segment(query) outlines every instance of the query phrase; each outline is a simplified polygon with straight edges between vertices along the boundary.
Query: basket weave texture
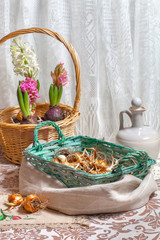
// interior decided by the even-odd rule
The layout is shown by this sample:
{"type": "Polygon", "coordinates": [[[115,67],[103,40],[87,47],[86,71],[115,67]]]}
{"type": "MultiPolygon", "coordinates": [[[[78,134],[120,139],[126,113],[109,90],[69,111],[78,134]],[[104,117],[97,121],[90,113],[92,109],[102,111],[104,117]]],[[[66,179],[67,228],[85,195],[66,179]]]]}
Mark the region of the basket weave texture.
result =
{"type": "Polygon", "coordinates": [[[72,137],[65,138],[65,137],[59,127],[55,123],[50,121],[46,121],[37,125],[34,131],[34,138],[33,147],[25,150],[24,154],[27,160],[38,169],[43,172],[53,177],[55,177],[60,181],[64,183],[68,187],[77,187],[108,183],[113,182],[119,179],[122,175],[127,174],[132,174],[142,179],[146,176],[152,164],[157,162],[150,157],[149,157],[147,153],[143,151],[138,151],[128,148],[124,147],[120,145],[111,143],[86,136],[82,136],[72,137]],[[121,159],[115,169],[108,173],[104,174],[95,174],[93,175],[57,162],[51,161],[59,151],[66,149],[73,152],[82,151],[86,148],[95,148],[99,151],[104,153],[108,158],[111,154],[116,159],[122,158],[121,159]],[[40,128],[45,126],[50,125],[54,126],[57,131],[59,136],[58,140],[47,143],[41,144],[38,139],[38,132],[40,128]]]}
{"type": "MultiPolygon", "coordinates": [[[[2,146],[2,149],[4,153],[6,158],[10,161],[17,164],[21,164],[23,150],[27,148],[33,141],[33,131],[36,125],[37,124],[13,124],[11,120],[12,117],[17,115],[20,110],[19,106],[10,107],[5,109],[0,112],[0,142],[2,146]]],[[[33,33],[37,33],[46,34],[54,38],[63,43],[69,52],[71,56],[75,68],[76,84],[76,92],[74,104],[73,108],[66,105],[60,104],[61,108],[64,110],[66,117],[65,119],[57,122],[58,125],[61,129],[66,137],[72,136],[76,121],[78,120],[80,113],[79,113],[81,90],[80,63],[79,58],[75,50],[70,43],[57,33],[47,29],[35,28],[30,28],[28,29],[24,29],[13,32],[7,35],[0,40],[0,45],[9,39],[24,34],[33,33]]],[[[48,142],[48,141],[52,141],[58,138],[58,135],[56,130],[48,126],[44,127],[46,128],[40,130],[39,138],[44,140],[48,142]]],[[[37,104],[36,111],[41,118],[44,114],[49,108],[49,103],[43,103],[41,104],[37,104]]]]}

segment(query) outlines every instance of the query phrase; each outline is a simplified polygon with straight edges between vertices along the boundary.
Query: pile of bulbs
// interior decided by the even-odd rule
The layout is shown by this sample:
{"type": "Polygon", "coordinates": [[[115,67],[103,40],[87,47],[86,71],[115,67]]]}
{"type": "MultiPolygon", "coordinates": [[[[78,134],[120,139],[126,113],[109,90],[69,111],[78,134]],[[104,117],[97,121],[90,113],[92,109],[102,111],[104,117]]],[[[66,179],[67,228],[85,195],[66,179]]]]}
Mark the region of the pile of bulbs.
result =
{"type": "Polygon", "coordinates": [[[114,158],[112,154],[110,157],[108,157],[103,153],[94,148],[86,148],[82,151],[84,152],[68,152],[70,151],[65,149],[60,151],[59,150],[59,155],[55,154],[55,157],[50,160],[51,161],[58,163],[60,163],[76,169],[81,170],[88,173],[93,174],[104,174],[112,171],[118,164],[121,159],[122,158],[116,159],[114,158]]]}

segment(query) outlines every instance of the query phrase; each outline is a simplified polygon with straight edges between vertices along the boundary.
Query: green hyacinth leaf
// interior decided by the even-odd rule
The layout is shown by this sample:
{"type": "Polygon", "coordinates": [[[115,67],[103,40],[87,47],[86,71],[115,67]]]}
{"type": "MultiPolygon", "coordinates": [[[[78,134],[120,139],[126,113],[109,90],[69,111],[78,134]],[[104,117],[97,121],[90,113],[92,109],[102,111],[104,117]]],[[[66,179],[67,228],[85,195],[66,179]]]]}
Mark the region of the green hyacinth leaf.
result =
{"type": "Polygon", "coordinates": [[[27,114],[24,103],[23,96],[20,86],[18,84],[17,94],[19,105],[21,109],[23,117],[26,118],[27,116],[27,114]]]}
{"type": "Polygon", "coordinates": [[[28,98],[28,93],[26,90],[23,95],[24,103],[25,109],[28,117],[31,113],[30,106],[29,96],[28,98]]]}
{"type": "Polygon", "coordinates": [[[60,101],[63,91],[63,88],[62,83],[59,87],[58,92],[57,103],[56,104],[58,105],[60,101]]]}
{"type": "Polygon", "coordinates": [[[55,85],[53,88],[53,106],[57,105],[58,91],[58,87],[55,85]]]}
{"type": "Polygon", "coordinates": [[[54,101],[53,92],[53,84],[51,84],[49,90],[49,98],[51,107],[55,106],[53,105],[54,101]]]}
{"type": "Polygon", "coordinates": [[[39,93],[40,87],[40,83],[38,79],[37,82],[37,87],[39,93]]]}
{"type": "Polygon", "coordinates": [[[35,105],[33,104],[31,104],[31,109],[35,109],[35,105]]]}

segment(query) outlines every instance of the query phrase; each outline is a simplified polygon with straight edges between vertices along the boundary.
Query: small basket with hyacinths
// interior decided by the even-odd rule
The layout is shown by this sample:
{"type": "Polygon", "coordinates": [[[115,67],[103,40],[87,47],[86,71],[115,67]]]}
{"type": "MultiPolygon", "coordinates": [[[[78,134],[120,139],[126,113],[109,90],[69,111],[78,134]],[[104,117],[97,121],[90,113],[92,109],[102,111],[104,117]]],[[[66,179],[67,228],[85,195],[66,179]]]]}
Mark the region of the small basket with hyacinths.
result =
{"type": "MultiPolygon", "coordinates": [[[[60,99],[62,95],[63,86],[68,82],[68,75],[62,64],[58,64],[55,70],[51,75],[53,79],[53,83],[49,90],[49,95],[50,103],[37,103],[37,99],[40,98],[39,93],[40,82],[36,79],[40,69],[39,68],[38,60],[33,49],[28,44],[23,42],[19,39],[14,40],[15,45],[12,45],[11,50],[12,56],[12,60],[14,67],[14,72],[24,77],[23,81],[19,81],[17,89],[17,97],[19,105],[6,108],[0,112],[0,144],[2,145],[2,149],[5,155],[6,159],[17,164],[21,164],[23,151],[33,142],[33,131],[37,123],[48,119],[48,111],[55,112],[51,108],[60,109],[57,118],[57,124],[61,129],[63,133],[66,137],[72,136],[73,134],[75,124],[79,117],[80,113],[79,113],[81,90],[80,63],[79,58],[75,50],[70,43],[57,33],[47,29],[35,28],[29,28],[16,31],[9,34],[0,39],[0,46],[9,39],[14,38],[22,34],[37,33],[45,34],[58,40],[66,47],[70,54],[75,68],[76,84],[76,89],[75,99],[73,107],[68,106],[60,103],[60,99]],[[51,93],[51,89],[54,91],[51,93]]],[[[39,132],[39,138],[48,142],[58,139],[57,131],[49,126],[44,126],[39,132]]],[[[55,117],[57,115],[52,113],[55,117]]]]}

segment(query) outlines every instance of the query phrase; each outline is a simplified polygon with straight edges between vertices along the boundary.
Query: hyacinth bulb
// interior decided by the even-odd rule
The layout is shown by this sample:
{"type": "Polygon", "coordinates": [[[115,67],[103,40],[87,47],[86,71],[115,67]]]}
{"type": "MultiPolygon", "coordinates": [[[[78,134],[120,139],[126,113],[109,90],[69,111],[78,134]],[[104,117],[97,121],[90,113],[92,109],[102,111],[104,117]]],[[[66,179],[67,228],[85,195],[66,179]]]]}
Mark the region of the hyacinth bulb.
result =
{"type": "Polygon", "coordinates": [[[47,205],[48,201],[47,201],[43,203],[42,203],[40,199],[37,195],[33,194],[31,194],[27,196],[23,202],[23,206],[27,212],[33,213],[41,209],[45,209],[47,205]]]}
{"type": "Polygon", "coordinates": [[[45,119],[48,120],[56,122],[57,121],[63,120],[65,117],[63,110],[58,106],[54,106],[50,108],[45,114],[45,119]]]}
{"type": "Polygon", "coordinates": [[[59,106],[58,104],[59,104],[62,94],[63,88],[62,84],[58,87],[55,85],[54,87],[53,84],[50,85],[49,94],[50,104],[50,108],[45,114],[45,118],[46,120],[55,121],[63,120],[65,117],[63,111],[59,106]]]}
{"type": "Polygon", "coordinates": [[[11,209],[16,207],[17,206],[21,205],[23,201],[23,196],[22,198],[21,194],[11,194],[13,195],[9,195],[8,200],[9,201],[5,204],[8,205],[8,211],[12,210],[11,209]]]}

